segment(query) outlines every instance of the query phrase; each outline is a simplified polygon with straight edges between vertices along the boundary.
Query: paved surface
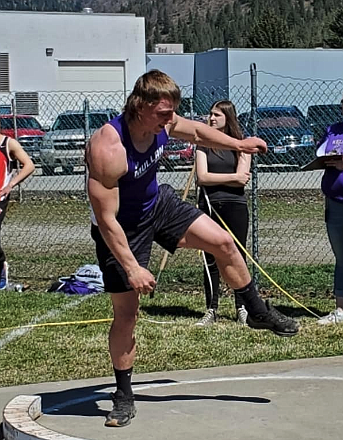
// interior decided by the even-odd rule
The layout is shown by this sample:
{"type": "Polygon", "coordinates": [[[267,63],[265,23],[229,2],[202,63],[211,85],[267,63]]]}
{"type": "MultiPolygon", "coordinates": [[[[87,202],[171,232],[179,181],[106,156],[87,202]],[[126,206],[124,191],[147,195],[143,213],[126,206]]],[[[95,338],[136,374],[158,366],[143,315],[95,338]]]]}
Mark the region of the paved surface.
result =
{"type": "Polygon", "coordinates": [[[135,375],[134,384],[138,413],[130,426],[123,428],[107,428],[103,426],[105,415],[111,408],[108,392],[113,390],[113,379],[109,378],[51,383],[4,388],[0,389],[0,407],[1,413],[6,403],[19,394],[39,394],[42,398],[43,416],[36,420],[43,426],[68,435],[94,440],[116,439],[187,440],[217,439],[250,440],[288,440],[292,439],[301,440],[343,440],[343,420],[341,406],[343,391],[343,356],[338,357],[254,364],[217,368],[135,375]]]}
{"type": "MultiPolygon", "coordinates": [[[[258,176],[258,185],[260,190],[274,190],[317,189],[321,189],[321,178],[324,170],[315,170],[317,171],[305,172],[294,171],[284,172],[260,172],[258,176]]],[[[41,171],[37,169],[34,175],[29,177],[23,186],[25,191],[85,191],[85,175],[78,173],[67,175],[57,173],[55,176],[44,176],[40,175],[41,171]]],[[[190,172],[190,167],[185,170],[179,170],[172,172],[161,172],[157,173],[157,177],[159,184],[168,183],[172,185],[175,189],[182,190],[185,188],[190,172]]],[[[251,180],[246,188],[251,189],[251,180]]]]}

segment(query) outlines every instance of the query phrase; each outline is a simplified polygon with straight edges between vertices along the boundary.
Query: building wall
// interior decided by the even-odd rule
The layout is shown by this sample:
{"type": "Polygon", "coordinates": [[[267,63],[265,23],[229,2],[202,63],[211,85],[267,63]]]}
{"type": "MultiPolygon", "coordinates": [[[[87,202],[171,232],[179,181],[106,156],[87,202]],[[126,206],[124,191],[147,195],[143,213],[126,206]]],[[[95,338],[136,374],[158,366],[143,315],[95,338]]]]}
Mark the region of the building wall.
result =
{"type": "Polygon", "coordinates": [[[155,48],[155,53],[166,53],[171,54],[169,53],[176,54],[180,54],[184,52],[184,46],[183,44],[163,43],[157,43],[159,44],[155,44],[154,50],[155,48]]]}
{"type": "MultiPolygon", "coordinates": [[[[138,76],[145,72],[145,46],[144,19],[130,14],[106,14],[15,12],[0,11],[0,25],[1,31],[0,52],[10,52],[10,84],[11,90],[18,91],[62,90],[58,67],[58,61],[120,61],[125,63],[125,88],[130,90],[138,76]],[[46,48],[53,48],[53,53],[51,57],[46,56],[46,48]]],[[[83,90],[82,82],[75,84],[76,90],[83,90]]]]}
{"type": "Polygon", "coordinates": [[[227,49],[214,49],[209,51],[195,54],[195,73],[194,96],[196,111],[197,114],[207,114],[213,102],[222,99],[227,99],[229,95],[228,66],[227,49]]]}
{"type": "Polygon", "coordinates": [[[147,53],[146,58],[146,70],[158,69],[168,74],[181,87],[183,97],[191,97],[193,93],[194,75],[194,54],[190,53],[184,54],[163,54],[147,53]]]}
{"type": "MultiPolygon", "coordinates": [[[[339,103],[342,96],[342,84],[339,83],[343,69],[343,50],[331,49],[228,49],[228,59],[231,95],[236,93],[239,99],[238,90],[250,87],[250,64],[255,62],[257,73],[257,82],[259,93],[258,105],[296,105],[305,113],[309,105],[331,103],[339,103]]],[[[244,111],[243,106],[249,106],[249,100],[243,100],[240,110],[244,111]]]]}
{"type": "Polygon", "coordinates": [[[152,66],[168,73],[180,84],[190,84],[191,75],[187,75],[191,70],[192,58],[194,63],[194,87],[193,100],[202,106],[197,112],[205,112],[210,103],[217,99],[229,98],[234,101],[238,112],[246,111],[250,107],[251,91],[250,65],[255,63],[257,72],[258,98],[258,105],[297,105],[305,114],[309,105],[320,104],[339,103],[343,94],[343,85],[340,74],[343,70],[343,50],[333,49],[215,49],[209,51],[193,54],[184,54],[175,60],[175,55],[156,55],[152,63],[147,64],[148,71],[152,66]],[[185,62],[187,58],[187,67],[185,62]]]}

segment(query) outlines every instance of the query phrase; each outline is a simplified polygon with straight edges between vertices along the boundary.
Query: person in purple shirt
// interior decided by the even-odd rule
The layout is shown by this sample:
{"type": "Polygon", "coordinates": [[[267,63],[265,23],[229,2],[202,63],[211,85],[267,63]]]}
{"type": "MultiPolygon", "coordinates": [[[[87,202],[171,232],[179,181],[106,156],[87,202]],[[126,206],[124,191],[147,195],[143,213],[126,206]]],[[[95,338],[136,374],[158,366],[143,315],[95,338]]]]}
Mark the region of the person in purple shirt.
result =
{"type": "Polygon", "coordinates": [[[317,321],[320,325],[335,324],[343,322],[343,122],[328,126],[323,138],[320,142],[317,152],[318,156],[328,155],[328,159],[324,162],[326,166],[322,180],[322,190],[325,196],[325,220],[329,239],[335,258],[334,281],[334,294],[336,298],[336,309],[317,321]],[[340,158],[330,159],[330,155],[341,155],[340,158]]]}
{"type": "Polygon", "coordinates": [[[224,280],[244,298],[249,317],[249,325],[254,328],[270,330],[281,336],[294,336],[298,331],[298,325],[294,320],[286,317],[261,299],[252,281],[246,265],[231,236],[210,218],[192,205],[181,200],[170,186],[157,184],[157,166],[169,136],[184,139],[194,143],[213,148],[227,149],[250,154],[267,152],[265,141],[255,137],[242,140],[233,138],[200,122],[185,119],[175,113],[181,98],[180,89],[168,75],[157,70],[153,70],[139,77],[128,99],[123,114],[106,124],[92,136],[86,150],[86,159],[88,170],[88,192],[93,212],[92,236],[95,241],[97,254],[106,292],[110,292],[115,318],[110,329],[109,346],[116,381],[117,391],[112,395],[113,409],[106,417],[105,426],[126,426],[136,414],[131,379],[136,348],[134,333],[138,312],[140,294],[151,294],[157,284],[152,273],[147,269],[153,240],[172,253],[178,248],[193,248],[202,250],[213,255],[224,280]]]}

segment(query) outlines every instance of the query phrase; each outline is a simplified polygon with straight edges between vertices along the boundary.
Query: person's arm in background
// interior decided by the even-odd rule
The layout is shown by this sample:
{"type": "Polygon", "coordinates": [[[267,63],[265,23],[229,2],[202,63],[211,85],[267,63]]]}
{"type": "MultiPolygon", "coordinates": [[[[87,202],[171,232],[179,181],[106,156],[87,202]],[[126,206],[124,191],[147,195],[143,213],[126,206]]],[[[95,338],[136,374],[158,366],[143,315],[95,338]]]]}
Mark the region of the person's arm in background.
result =
{"type": "Polygon", "coordinates": [[[32,161],[28,155],[22,147],[19,142],[14,139],[10,138],[8,142],[8,149],[11,160],[16,160],[20,163],[20,168],[18,172],[13,176],[8,185],[3,188],[0,192],[0,198],[4,198],[8,196],[8,195],[16,185],[25,180],[28,176],[34,172],[35,167],[32,161]]]}
{"type": "Polygon", "coordinates": [[[248,182],[250,178],[250,166],[251,156],[240,152],[238,162],[236,173],[212,173],[208,172],[207,156],[206,153],[198,149],[196,153],[196,165],[197,179],[198,185],[202,186],[206,186],[225,185],[236,187],[244,187],[248,182]]]}
{"type": "Polygon", "coordinates": [[[127,238],[121,226],[117,221],[116,216],[119,210],[119,186],[118,181],[127,171],[126,151],[122,144],[119,136],[115,129],[106,124],[93,135],[87,147],[86,158],[89,170],[88,189],[89,198],[102,236],[107,245],[126,273],[131,287],[138,293],[147,293],[152,291],[156,285],[153,275],[147,270],[139,265],[128,244],[127,238]]]}
{"type": "Polygon", "coordinates": [[[167,128],[167,130],[171,136],[187,140],[195,144],[211,148],[232,150],[249,154],[258,153],[267,153],[267,143],[261,139],[256,137],[252,137],[241,140],[231,137],[203,123],[186,119],[179,116],[174,113],[173,121],[167,128]]]}
{"type": "Polygon", "coordinates": [[[327,138],[328,138],[330,126],[328,126],[325,131],[325,132],[320,140],[321,141],[318,141],[317,146],[316,157],[325,156],[326,152],[327,138]]]}
{"type": "Polygon", "coordinates": [[[240,176],[243,175],[247,178],[246,182],[242,185],[241,185],[241,181],[234,182],[234,185],[231,186],[245,186],[249,181],[251,176],[250,170],[251,164],[251,156],[250,154],[242,153],[238,153],[238,162],[236,170],[236,174],[240,176]]]}

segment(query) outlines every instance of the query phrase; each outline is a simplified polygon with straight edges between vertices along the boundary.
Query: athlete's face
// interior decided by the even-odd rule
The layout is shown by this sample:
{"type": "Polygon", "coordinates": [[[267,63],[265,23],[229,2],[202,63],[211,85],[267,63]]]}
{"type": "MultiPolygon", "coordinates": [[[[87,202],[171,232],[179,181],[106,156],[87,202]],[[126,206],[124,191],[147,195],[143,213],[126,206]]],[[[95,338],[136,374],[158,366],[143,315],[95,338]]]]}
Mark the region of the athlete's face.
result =
{"type": "Polygon", "coordinates": [[[226,123],[226,118],[223,112],[218,108],[214,107],[211,111],[210,114],[209,123],[210,121],[210,126],[217,129],[221,131],[224,131],[226,123]]]}
{"type": "Polygon", "coordinates": [[[140,113],[140,121],[143,127],[147,127],[149,131],[153,132],[154,134],[158,134],[164,129],[166,125],[172,123],[175,109],[174,103],[170,100],[166,98],[162,98],[157,104],[145,104],[142,109],[140,113]]]}

